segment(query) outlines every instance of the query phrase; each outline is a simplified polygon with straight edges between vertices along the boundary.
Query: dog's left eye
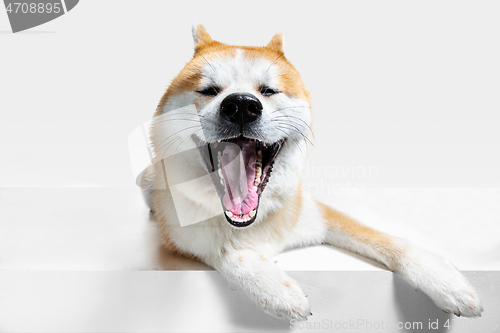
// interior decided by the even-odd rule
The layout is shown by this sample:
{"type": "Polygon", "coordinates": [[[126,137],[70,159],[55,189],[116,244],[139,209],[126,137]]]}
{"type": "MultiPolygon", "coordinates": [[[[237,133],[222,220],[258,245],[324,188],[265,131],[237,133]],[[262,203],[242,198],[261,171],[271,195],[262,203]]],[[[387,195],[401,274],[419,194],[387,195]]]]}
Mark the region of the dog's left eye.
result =
{"type": "Polygon", "coordinates": [[[266,96],[270,96],[279,93],[279,91],[275,89],[271,88],[267,86],[261,86],[260,88],[259,86],[259,91],[262,95],[266,96]]]}
{"type": "Polygon", "coordinates": [[[221,92],[221,89],[219,87],[215,86],[211,86],[199,91],[197,91],[197,92],[205,96],[209,96],[213,97],[217,95],[221,92]]]}

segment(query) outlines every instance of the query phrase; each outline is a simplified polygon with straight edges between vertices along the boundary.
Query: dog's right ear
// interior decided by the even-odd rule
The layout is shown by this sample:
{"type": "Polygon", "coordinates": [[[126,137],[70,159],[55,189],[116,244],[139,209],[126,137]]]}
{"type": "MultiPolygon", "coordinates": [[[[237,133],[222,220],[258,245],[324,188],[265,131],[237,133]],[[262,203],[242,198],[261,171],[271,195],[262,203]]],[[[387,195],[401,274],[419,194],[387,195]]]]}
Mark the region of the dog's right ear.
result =
{"type": "Polygon", "coordinates": [[[204,46],[209,44],[213,42],[213,40],[208,33],[205,28],[201,23],[197,23],[199,24],[194,24],[192,28],[192,32],[195,45],[195,49],[198,50],[204,46]]]}
{"type": "Polygon", "coordinates": [[[276,33],[266,47],[273,49],[278,52],[283,53],[284,42],[284,38],[282,33],[276,33]]]}

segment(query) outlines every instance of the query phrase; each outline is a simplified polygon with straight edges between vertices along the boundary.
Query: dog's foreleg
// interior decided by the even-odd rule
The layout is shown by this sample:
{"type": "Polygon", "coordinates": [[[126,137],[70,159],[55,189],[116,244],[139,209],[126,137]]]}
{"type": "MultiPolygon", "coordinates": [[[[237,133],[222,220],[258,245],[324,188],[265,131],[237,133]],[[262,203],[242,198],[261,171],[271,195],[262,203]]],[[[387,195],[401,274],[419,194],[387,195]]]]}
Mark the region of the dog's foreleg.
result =
{"type": "Polygon", "coordinates": [[[480,315],[483,309],[478,296],[466,278],[448,261],[438,256],[418,248],[401,239],[383,233],[365,226],[346,215],[323,204],[318,204],[326,224],[325,243],[344,248],[381,262],[394,272],[406,279],[412,286],[425,292],[435,303],[438,307],[447,312],[452,312],[458,316],[475,317],[480,315]]]}
{"type": "Polygon", "coordinates": [[[308,300],[298,283],[279,269],[273,260],[251,249],[246,249],[242,250],[234,250],[210,261],[210,265],[220,272],[225,278],[234,283],[248,294],[254,302],[267,312],[278,318],[287,319],[306,320],[310,313],[308,300]]]}

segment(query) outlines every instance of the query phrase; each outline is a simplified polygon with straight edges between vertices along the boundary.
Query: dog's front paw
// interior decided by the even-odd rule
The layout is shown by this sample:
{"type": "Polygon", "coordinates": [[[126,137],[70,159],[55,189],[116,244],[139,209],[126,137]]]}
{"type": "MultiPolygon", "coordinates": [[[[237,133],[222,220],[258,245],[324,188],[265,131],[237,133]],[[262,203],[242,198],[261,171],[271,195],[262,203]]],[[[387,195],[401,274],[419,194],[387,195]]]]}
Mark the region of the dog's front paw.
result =
{"type": "Polygon", "coordinates": [[[432,290],[428,295],[432,298],[436,305],[446,312],[453,313],[457,316],[474,317],[480,317],[483,310],[479,297],[476,292],[463,275],[459,271],[455,270],[448,275],[442,277],[448,279],[445,281],[435,281],[432,290]]]}
{"type": "Polygon", "coordinates": [[[426,252],[421,259],[420,263],[407,270],[406,275],[410,282],[427,294],[435,303],[439,307],[444,311],[449,313],[453,313],[458,316],[473,317],[481,316],[483,309],[478,295],[465,276],[464,276],[448,261],[438,256],[426,252]]]}
{"type": "Polygon", "coordinates": [[[283,319],[303,321],[307,320],[307,317],[311,315],[308,299],[297,282],[292,279],[288,278],[282,283],[276,284],[273,286],[273,290],[270,290],[260,297],[258,299],[258,303],[265,311],[278,318],[283,319]]]}

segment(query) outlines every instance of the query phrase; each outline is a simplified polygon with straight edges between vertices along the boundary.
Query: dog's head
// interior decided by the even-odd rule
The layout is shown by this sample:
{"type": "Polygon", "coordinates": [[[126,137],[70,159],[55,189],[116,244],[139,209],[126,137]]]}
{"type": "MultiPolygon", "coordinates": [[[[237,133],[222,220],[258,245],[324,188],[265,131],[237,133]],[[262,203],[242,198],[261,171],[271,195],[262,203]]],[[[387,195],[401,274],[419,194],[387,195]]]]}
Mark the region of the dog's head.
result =
{"type": "MultiPolygon", "coordinates": [[[[186,142],[194,142],[201,149],[204,160],[219,194],[227,221],[235,227],[245,227],[256,221],[258,208],[266,205],[260,202],[272,194],[262,197],[265,188],[273,188],[283,195],[288,185],[296,184],[309,140],[311,115],[309,95],[297,71],[286,59],[283,52],[283,37],[277,33],[265,47],[230,46],[213,40],[202,25],[195,25],[193,29],[195,48],[194,56],[169,86],[158,107],[156,116],[166,118],[157,129],[153,127],[152,140],[157,157],[165,152],[167,145],[178,148],[186,142]],[[184,108],[194,104],[196,111],[191,113],[184,108]]],[[[194,167],[195,161],[186,161],[186,168],[194,167]]]]}

